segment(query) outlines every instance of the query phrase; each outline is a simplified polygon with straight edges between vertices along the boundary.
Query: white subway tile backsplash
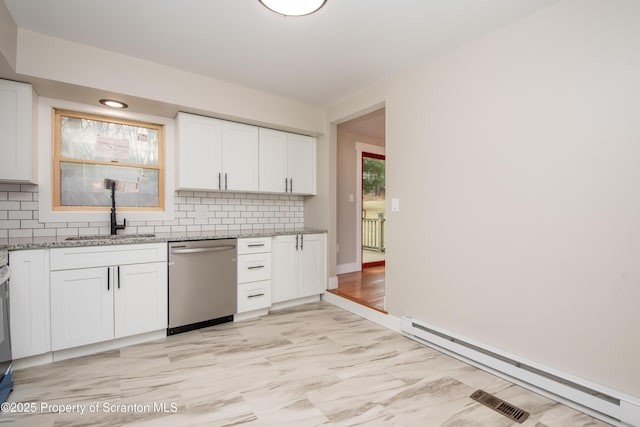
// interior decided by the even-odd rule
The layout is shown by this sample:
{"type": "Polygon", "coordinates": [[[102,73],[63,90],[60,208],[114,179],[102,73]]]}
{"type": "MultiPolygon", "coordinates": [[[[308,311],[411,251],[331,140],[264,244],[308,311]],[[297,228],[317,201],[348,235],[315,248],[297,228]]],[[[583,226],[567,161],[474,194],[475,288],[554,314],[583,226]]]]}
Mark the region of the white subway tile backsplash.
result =
{"type": "Polygon", "coordinates": [[[5,192],[20,192],[20,184],[13,184],[1,183],[0,186],[0,191],[5,192]]]}
{"type": "MultiPolygon", "coordinates": [[[[245,193],[180,191],[175,193],[174,202],[175,220],[157,221],[127,221],[126,234],[141,233],[196,232],[268,230],[279,228],[295,228],[304,226],[304,198],[300,196],[245,193]]],[[[23,184],[0,184],[0,238],[15,237],[64,237],[81,235],[110,234],[109,221],[81,222],[39,222],[38,189],[37,185],[23,184]]],[[[107,212],[104,219],[108,219],[107,212]]],[[[127,217],[125,212],[122,217],[127,217]]]]}
{"type": "Polygon", "coordinates": [[[78,228],[57,228],[56,231],[56,235],[60,237],[75,236],[79,235],[78,234],[78,228]]]}
{"type": "Polygon", "coordinates": [[[33,211],[7,211],[8,215],[8,219],[26,219],[30,220],[33,219],[33,211]]]}
{"type": "Polygon", "coordinates": [[[40,223],[36,220],[21,220],[20,223],[20,228],[23,229],[37,229],[44,228],[44,224],[40,223]]]}
{"type": "Polygon", "coordinates": [[[79,235],[82,236],[95,235],[99,234],[100,230],[99,227],[88,227],[86,228],[79,228],[78,231],[79,235]]]}
{"type": "Polygon", "coordinates": [[[56,229],[34,229],[33,232],[33,237],[55,237],[56,235],[56,229]]]}
{"type": "Polygon", "coordinates": [[[22,210],[29,210],[38,211],[39,207],[39,205],[37,201],[30,202],[26,201],[21,201],[19,209],[22,210]]]}
{"type": "Polygon", "coordinates": [[[89,227],[89,223],[87,222],[68,222],[67,225],[67,227],[80,228],[84,228],[89,227]]]}
{"type": "Polygon", "coordinates": [[[8,200],[19,201],[33,201],[33,193],[29,192],[11,192],[9,193],[8,194],[8,200]]]}
{"type": "Polygon", "coordinates": [[[0,220],[0,229],[10,229],[8,230],[15,229],[20,229],[20,220],[0,220]]]}
{"type": "Polygon", "coordinates": [[[0,210],[4,210],[8,211],[15,210],[15,211],[20,210],[20,202],[18,201],[0,201],[0,210]]]}
{"type": "Polygon", "coordinates": [[[10,238],[15,237],[13,238],[26,237],[31,237],[33,236],[32,231],[31,229],[11,229],[13,230],[8,230],[9,232],[8,237],[10,238]]]}

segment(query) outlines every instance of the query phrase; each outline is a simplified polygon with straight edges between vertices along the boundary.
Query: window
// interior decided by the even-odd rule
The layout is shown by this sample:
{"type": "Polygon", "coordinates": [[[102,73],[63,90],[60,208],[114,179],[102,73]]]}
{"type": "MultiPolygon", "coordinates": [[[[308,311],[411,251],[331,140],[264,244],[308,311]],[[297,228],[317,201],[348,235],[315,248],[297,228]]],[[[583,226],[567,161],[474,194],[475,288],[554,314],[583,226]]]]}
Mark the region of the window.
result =
{"type": "Polygon", "coordinates": [[[118,207],[130,211],[162,211],[164,207],[164,178],[163,125],[55,109],[54,128],[53,207],[55,211],[105,211],[111,206],[110,188],[106,185],[105,180],[116,180],[116,187],[118,207]]]}

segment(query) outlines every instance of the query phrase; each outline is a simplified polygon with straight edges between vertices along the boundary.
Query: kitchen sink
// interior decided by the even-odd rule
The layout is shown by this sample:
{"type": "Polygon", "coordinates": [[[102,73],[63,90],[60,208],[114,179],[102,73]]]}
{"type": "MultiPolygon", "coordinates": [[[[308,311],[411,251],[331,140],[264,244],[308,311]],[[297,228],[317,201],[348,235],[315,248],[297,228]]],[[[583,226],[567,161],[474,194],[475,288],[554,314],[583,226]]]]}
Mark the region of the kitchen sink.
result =
{"type": "Polygon", "coordinates": [[[149,234],[133,234],[111,235],[96,235],[78,236],[74,236],[66,238],[65,240],[70,241],[77,241],[100,240],[116,240],[127,239],[148,238],[155,237],[155,234],[149,234]]]}

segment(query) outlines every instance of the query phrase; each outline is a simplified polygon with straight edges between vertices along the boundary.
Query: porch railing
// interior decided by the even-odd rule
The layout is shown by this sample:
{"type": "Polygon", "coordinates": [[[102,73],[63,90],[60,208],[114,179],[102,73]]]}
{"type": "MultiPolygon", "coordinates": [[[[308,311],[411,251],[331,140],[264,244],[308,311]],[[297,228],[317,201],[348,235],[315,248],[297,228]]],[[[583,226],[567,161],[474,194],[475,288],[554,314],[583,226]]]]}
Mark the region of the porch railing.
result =
{"type": "Polygon", "coordinates": [[[362,227],[362,237],[363,247],[366,249],[373,250],[379,252],[385,252],[385,242],[384,238],[385,234],[385,223],[384,212],[377,212],[377,218],[366,218],[366,211],[363,210],[362,227]]]}

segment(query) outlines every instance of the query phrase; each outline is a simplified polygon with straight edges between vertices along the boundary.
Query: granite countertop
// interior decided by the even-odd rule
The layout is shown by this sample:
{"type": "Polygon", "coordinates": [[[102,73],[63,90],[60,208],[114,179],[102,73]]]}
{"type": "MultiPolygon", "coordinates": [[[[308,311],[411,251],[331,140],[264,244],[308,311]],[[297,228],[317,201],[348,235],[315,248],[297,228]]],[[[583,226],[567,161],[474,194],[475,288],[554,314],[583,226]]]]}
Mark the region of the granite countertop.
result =
{"type": "Polygon", "coordinates": [[[70,236],[58,237],[41,237],[0,239],[0,245],[6,245],[9,251],[35,249],[114,245],[170,242],[171,241],[208,240],[230,238],[246,238],[269,237],[281,235],[304,234],[322,234],[327,232],[326,230],[310,228],[297,228],[293,229],[279,229],[259,231],[235,231],[213,232],[173,233],[157,233],[153,235],[146,234],[120,235],[115,239],[108,235],[100,236],[80,236],[81,240],[65,240],[70,236]]]}

